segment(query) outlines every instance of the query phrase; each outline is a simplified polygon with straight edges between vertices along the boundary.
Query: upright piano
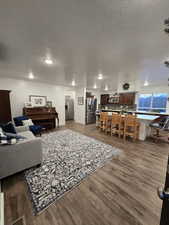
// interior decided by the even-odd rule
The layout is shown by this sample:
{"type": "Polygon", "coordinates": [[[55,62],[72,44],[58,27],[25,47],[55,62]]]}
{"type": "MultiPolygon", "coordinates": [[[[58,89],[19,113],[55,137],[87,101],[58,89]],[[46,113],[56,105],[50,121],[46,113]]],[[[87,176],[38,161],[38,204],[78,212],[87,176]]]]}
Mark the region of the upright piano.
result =
{"type": "Polygon", "coordinates": [[[58,113],[57,113],[55,108],[53,107],[40,107],[28,108],[24,107],[23,110],[23,115],[27,116],[28,117],[32,120],[35,125],[40,125],[46,128],[47,129],[54,129],[56,126],[56,119],[57,121],[57,127],[59,127],[59,120],[58,113]]]}

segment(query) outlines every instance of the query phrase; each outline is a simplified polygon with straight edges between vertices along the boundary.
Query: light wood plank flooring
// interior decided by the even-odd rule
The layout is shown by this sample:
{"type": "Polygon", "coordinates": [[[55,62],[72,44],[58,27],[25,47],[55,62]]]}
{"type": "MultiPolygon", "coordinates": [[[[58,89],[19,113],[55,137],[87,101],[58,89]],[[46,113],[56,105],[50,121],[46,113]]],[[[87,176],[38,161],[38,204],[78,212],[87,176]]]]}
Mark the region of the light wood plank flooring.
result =
{"type": "Polygon", "coordinates": [[[123,150],[123,154],[107,163],[104,167],[98,170],[87,178],[77,187],[57,201],[41,214],[37,216],[33,216],[32,212],[32,208],[26,184],[21,173],[10,177],[3,180],[3,189],[5,193],[5,213],[6,225],[10,225],[18,218],[23,216],[27,225],[159,225],[162,202],[158,198],[156,192],[157,187],[163,185],[165,178],[166,169],[169,149],[169,145],[165,143],[139,142],[124,141],[116,137],[110,137],[97,130],[94,125],[83,126],[75,123],[68,123],[66,127],[92,137],[119,148],[123,150]]]}

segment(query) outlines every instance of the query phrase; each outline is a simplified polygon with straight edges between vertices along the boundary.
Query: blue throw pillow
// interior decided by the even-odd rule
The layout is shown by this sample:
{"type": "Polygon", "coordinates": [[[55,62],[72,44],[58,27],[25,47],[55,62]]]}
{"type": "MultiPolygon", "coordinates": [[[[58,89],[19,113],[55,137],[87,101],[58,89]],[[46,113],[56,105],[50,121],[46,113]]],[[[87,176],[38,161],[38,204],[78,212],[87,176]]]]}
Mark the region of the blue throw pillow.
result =
{"type": "Polygon", "coordinates": [[[4,132],[12,133],[16,134],[17,133],[14,126],[12,122],[9,122],[6,124],[1,125],[2,128],[4,132]]]}
{"type": "Polygon", "coordinates": [[[26,120],[30,119],[26,116],[20,116],[13,118],[13,119],[15,123],[15,126],[23,126],[23,122],[21,121],[26,120]]]}

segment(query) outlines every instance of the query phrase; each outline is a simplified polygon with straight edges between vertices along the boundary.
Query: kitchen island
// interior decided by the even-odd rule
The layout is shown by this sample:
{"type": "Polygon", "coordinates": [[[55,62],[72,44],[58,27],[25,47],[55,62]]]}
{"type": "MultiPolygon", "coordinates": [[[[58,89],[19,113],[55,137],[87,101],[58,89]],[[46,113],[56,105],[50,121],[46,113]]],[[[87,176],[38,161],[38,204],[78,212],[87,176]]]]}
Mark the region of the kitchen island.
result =
{"type": "Polygon", "coordinates": [[[151,130],[150,123],[154,120],[160,116],[148,115],[142,115],[138,114],[137,117],[138,118],[140,123],[139,136],[139,140],[143,140],[141,141],[147,140],[145,139],[151,135],[151,130]]]}
{"type": "MultiPolygon", "coordinates": [[[[139,140],[145,141],[148,136],[150,136],[151,132],[150,123],[154,120],[160,116],[158,115],[166,115],[168,114],[163,114],[153,115],[150,113],[144,114],[140,114],[133,111],[132,115],[133,114],[136,114],[138,119],[140,123],[139,138],[139,140]]],[[[98,126],[98,122],[100,115],[99,111],[97,114],[96,112],[96,126],[98,126]]],[[[117,111],[110,111],[109,109],[108,113],[110,117],[111,120],[111,116],[113,112],[117,112],[117,111]]],[[[120,113],[120,110],[118,111],[120,113]]],[[[130,112],[129,112],[130,114],[132,113],[130,112]]]]}
{"type": "Polygon", "coordinates": [[[165,113],[151,112],[140,111],[136,110],[137,111],[131,110],[124,110],[116,109],[118,110],[108,109],[103,109],[99,111],[103,112],[107,112],[112,113],[112,112],[121,113],[123,110],[124,113],[131,114],[136,114],[145,115],[160,116],[164,115],[165,116],[169,116],[169,113],[165,113]]]}
{"type": "MultiPolygon", "coordinates": [[[[164,113],[152,112],[136,111],[133,111],[133,113],[142,115],[146,115],[159,116],[169,116],[169,114],[168,113],[164,113]]],[[[131,112],[132,114],[132,111],[131,112]]]]}

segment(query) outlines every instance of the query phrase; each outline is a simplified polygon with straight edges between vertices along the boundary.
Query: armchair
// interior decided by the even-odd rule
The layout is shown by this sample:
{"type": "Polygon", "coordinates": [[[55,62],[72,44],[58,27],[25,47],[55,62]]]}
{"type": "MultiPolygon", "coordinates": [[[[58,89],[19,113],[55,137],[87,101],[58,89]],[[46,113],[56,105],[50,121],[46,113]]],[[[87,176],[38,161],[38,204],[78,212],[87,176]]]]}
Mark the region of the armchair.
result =
{"type": "MultiPolygon", "coordinates": [[[[154,131],[156,132],[152,135],[154,136],[156,141],[161,137],[163,136],[159,134],[161,133],[159,132],[164,133],[168,136],[169,132],[169,116],[161,116],[159,117],[153,121],[152,122],[150,125],[150,126],[153,132],[154,131]]],[[[169,141],[169,136],[168,139],[169,141]]]]}

